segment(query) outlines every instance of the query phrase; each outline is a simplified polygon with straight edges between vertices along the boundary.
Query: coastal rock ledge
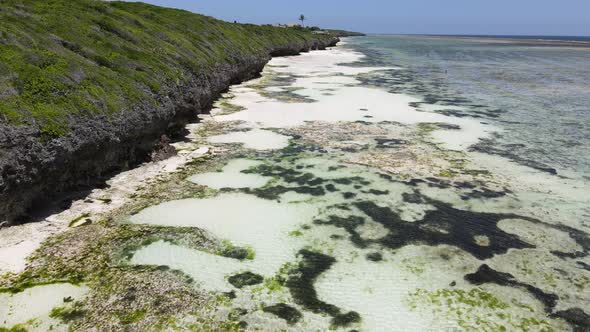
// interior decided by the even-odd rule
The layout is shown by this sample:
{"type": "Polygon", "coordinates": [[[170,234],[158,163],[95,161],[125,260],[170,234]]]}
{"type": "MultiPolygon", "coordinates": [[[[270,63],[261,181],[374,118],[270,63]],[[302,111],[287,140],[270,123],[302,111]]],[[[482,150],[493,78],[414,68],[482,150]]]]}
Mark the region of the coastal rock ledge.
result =
{"type": "Polygon", "coordinates": [[[231,85],[256,77],[272,56],[295,55],[336,45],[338,37],[328,34],[314,34],[304,29],[286,28],[229,23],[189,12],[136,3],[89,1],[11,1],[0,9],[0,220],[4,226],[33,220],[27,213],[31,208],[63,196],[65,192],[91,188],[115,172],[126,169],[145,161],[164,135],[173,136],[198,114],[208,110],[215,99],[231,85]]]}

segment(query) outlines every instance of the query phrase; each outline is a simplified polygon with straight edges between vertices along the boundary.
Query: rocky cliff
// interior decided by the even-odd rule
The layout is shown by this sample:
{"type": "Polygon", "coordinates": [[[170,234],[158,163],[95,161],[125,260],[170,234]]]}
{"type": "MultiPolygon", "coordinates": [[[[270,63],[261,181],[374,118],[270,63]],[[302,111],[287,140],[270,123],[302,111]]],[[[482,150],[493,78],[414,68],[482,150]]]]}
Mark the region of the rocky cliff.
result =
{"type": "Polygon", "coordinates": [[[146,159],[163,134],[175,132],[199,113],[207,110],[214,99],[230,85],[257,76],[272,56],[294,55],[335,45],[338,40],[336,36],[313,34],[305,30],[228,23],[193,13],[138,3],[52,0],[45,1],[23,0],[7,0],[0,9],[0,223],[9,224],[27,220],[27,210],[39,203],[43,203],[73,189],[87,188],[100,182],[103,177],[136,164],[146,159]]]}

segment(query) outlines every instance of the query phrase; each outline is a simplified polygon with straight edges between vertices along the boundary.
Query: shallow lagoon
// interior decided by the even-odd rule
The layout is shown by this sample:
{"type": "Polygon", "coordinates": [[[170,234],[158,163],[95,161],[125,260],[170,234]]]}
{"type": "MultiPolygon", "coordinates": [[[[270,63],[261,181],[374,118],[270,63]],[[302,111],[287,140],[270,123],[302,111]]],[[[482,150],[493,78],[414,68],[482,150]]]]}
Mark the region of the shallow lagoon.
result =
{"type": "MultiPolygon", "coordinates": [[[[130,219],[135,223],[198,227],[230,245],[254,249],[253,258],[239,260],[163,242],[154,243],[137,251],[130,263],[166,265],[191,275],[205,290],[232,292],[236,298],[230,306],[251,308],[243,318],[251,329],[356,329],[375,331],[420,331],[443,327],[462,330],[560,330],[569,328],[565,318],[572,322],[571,311],[590,307],[588,271],[579,267],[587,263],[588,237],[574,220],[559,223],[559,216],[568,216],[552,206],[539,207],[534,200],[555,197],[543,189],[543,173],[531,168],[520,169],[496,156],[491,164],[481,154],[468,152],[469,146],[501,129],[476,119],[453,117],[437,113],[437,105],[426,104],[413,108],[419,98],[360,85],[356,75],[399,70],[395,67],[344,66],[340,63],[360,61],[363,55],[342,47],[324,54],[316,53],[273,60],[261,79],[233,89],[231,103],[240,107],[236,112],[214,112],[216,121],[240,123],[235,132],[222,137],[241,136],[243,128],[272,128],[293,138],[289,147],[271,152],[253,152],[248,159],[231,160],[220,172],[197,174],[187,180],[216,189],[210,198],[166,202],[146,209],[130,219]],[[255,310],[278,302],[284,307],[273,323],[268,321],[270,310],[255,310]],[[572,295],[567,289],[573,282],[581,292],[572,295]],[[423,174],[430,172],[431,176],[418,177],[411,164],[423,174]],[[248,285],[237,287],[233,281],[244,279],[248,285]],[[423,148],[433,149],[431,155],[420,155],[423,148]],[[564,258],[578,256],[579,263],[564,258]],[[522,175],[525,182],[514,183],[522,175]]],[[[555,179],[555,190],[569,184],[555,179]]],[[[576,199],[562,192],[562,199],[575,203],[576,199]]]]}
{"type": "MultiPolygon", "coordinates": [[[[281,315],[271,326],[296,330],[303,328],[420,331],[442,326],[452,329],[494,329],[522,330],[567,329],[565,318],[572,308],[587,308],[590,298],[566,291],[572,281],[585,293],[588,279],[586,270],[555,255],[574,255],[588,250],[587,235],[556,221],[561,213],[548,206],[541,210],[519,190],[545,195],[538,179],[548,176],[528,168],[520,170],[495,157],[494,168],[487,169],[477,153],[469,153],[466,148],[499,129],[471,118],[458,118],[432,113],[436,105],[421,105],[427,113],[410,106],[419,99],[360,86],[354,75],[396,68],[346,67],[337,63],[362,59],[360,54],[340,49],[320,58],[312,53],[296,58],[275,59],[262,79],[234,90],[231,103],[240,106],[240,111],[216,115],[216,121],[241,123],[238,128],[274,128],[293,137],[290,147],[263,155],[252,153],[249,161],[233,160],[220,172],[193,176],[190,180],[221,191],[208,198],[164,203],[147,209],[132,217],[132,222],[199,227],[231,245],[251,247],[255,253],[251,260],[239,260],[163,243],[155,243],[138,251],[130,263],[168,265],[191,275],[204,289],[237,293],[233,306],[254,308],[279,302],[293,312],[290,320],[281,315]],[[410,166],[391,177],[399,159],[407,166],[413,163],[433,175],[415,178],[410,166]],[[437,160],[421,165],[420,144],[433,147],[437,160]],[[231,281],[251,274],[261,276],[250,285],[236,288],[231,281]],[[496,177],[497,168],[510,167],[514,176],[496,177]],[[276,75],[297,75],[279,84],[272,79],[276,75]],[[509,181],[528,173],[527,181],[515,185],[509,181]],[[270,96],[264,92],[264,82],[269,82],[270,96]],[[527,262],[537,262],[533,273],[527,262]],[[248,186],[246,178],[258,179],[248,186]],[[280,91],[290,96],[286,102],[280,91]]],[[[269,328],[268,312],[253,309],[243,320],[252,328],[269,328]]]]}
{"type": "MultiPolygon", "coordinates": [[[[275,298],[273,291],[280,293],[281,301],[295,307],[299,305],[323,317],[330,312],[311,308],[298,292],[285,288],[259,293],[267,288],[255,285],[237,290],[227,280],[236,274],[250,272],[261,275],[267,285],[278,279],[290,280],[297,264],[301,264],[301,250],[310,250],[335,260],[311,284],[304,287],[303,294],[314,296],[326,306],[336,306],[340,312],[352,311],[362,316],[362,323],[351,322],[349,326],[358,326],[370,330],[386,330],[394,324],[402,330],[423,330],[437,324],[447,324],[450,328],[477,327],[475,320],[461,324],[453,319],[448,322],[436,315],[423,315],[433,303],[424,302],[422,297],[439,296],[440,289],[448,290],[445,296],[456,297],[457,305],[447,309],[449,315],[458,315],[463,310],[482,320],[497,309],[491,310],[483,302],[472,308],[468,303],[499,294],[504,295],[502,319],[490,321],[501,326],[515,327],[534,318],[548,327],[563,328],[563,323],[542,320],[545,309],[526,288],[511,290],[492,285],[483,288],[475,287],[463,279],[465,275],[475,272],[486,258],[493,258],[493,264],[506,268],[510,261],[517,261],[514,248],[527,255],[540,255],[538,250],[522,251],[539,245],[544,250],[574,253],[584,249],[564,232],[535,221],[526,221],[508,213],[504,216],[482,211],[455,210],[451,205],[422,194],[411,183],[393,180],[370,168],[340,164],[324,156],[285,162],[252,162],[253,167],[242,171],[272,178],[267,186],[237,189],[240,193],[223,193],[211,198],[169,202],[147,209],[132,217],[132,222],[201,227],[233,245],[252,247],[255,252],[253,259],[242,261],[160,242],[152,244],[137,252],[130,263],[164,265],[187,272],[203,287],[212,291],[235,291],[245,293],[237,296],[249,298],[250,293],[258,294],[254,299],[240,301],[254,307],[275,298]],[[526,303],[532,310],[524,311],[509,303],[526,303]],[[472,298],[464,298],[461,292],[468,292],[472,298]],[[557,243],[546,243],[553,238],[557,243]]],[[[233,167],[227,167],[220,174],[233,172],[233,167]]],[[[567,273],[576,275],[575,269],[570,266],[567,273]]],[[[227,188],[239,188],[228,181],[227,188]]],[[[229,165],[244,162],[230,160],[229,165]]],[[[536,284],[535,278],[529,278],[530,284],[536,284]]],[[[254,323],[256,314],[250,317],[254,323]]],[[[577,277],[584,278],[582,271],[577,277]]]]}
{"type": "Polygon", "coordinates": [[[589,324],[590,241],[584,227],[590,196],[587,187],[574,179],[561,177],[499,157],[470,149],[471,145],[502,130],[502,126],[474,117],[452,116],[452,112],[468,112],[466,106],[444,105],[445,113],[429,97],[404,94],[407,90],[367,83],[367,77],[406,80],[406,68],[393,63],[372,63],[375,57],[363,57],[354,41],[332,50],[274,59],[259,79],[231,88],[226,98],[199,124],[190,125],[190,140],[182,143],[182,155],[192,156],[192,148],[209,152],[199,171],[181,170],[167,187],[174,200],[147,185],[149,204],[118,218],[119,226],[141,225],[155,231],[126,250],[121,268],[169,271],[188,277],[192,288],[212,295],[217,300],[202,307],[212,312],[202,317],[175,317],[174,324],[203,320],[232,321],[245,330],[304,330],[421,331],[445,328],[452,330],[562,331],[589,324]],[[194,228],[204,230],[202,246],[169,235],[194,228]]]}

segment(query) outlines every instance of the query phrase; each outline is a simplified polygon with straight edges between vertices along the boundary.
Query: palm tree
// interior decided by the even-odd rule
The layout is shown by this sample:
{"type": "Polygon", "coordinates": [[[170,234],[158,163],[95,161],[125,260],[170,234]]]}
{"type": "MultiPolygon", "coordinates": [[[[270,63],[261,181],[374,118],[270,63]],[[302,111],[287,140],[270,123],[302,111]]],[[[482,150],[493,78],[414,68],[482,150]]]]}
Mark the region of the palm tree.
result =
{"type": "Polygon", "coordinates": [[[302,13],[299,17],[299,19],[302,23],[301,26],[304,27],[304,22],[306,18],[302,13]]]}

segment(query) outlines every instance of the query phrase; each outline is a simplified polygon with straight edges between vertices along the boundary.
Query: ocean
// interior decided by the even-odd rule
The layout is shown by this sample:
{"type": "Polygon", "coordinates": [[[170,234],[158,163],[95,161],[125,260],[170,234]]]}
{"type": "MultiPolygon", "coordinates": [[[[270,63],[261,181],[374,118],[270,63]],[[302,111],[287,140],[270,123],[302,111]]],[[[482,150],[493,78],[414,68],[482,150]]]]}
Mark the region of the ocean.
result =
{"type": "MultiPolygon", "coordinates": [[[[504,39],[527,40],[550,41],[560,41],[583,42],[590,42],[590,36],[572,36],[550,35],[438,35],[430,35],[428,36],[452,37],[469,38],[492,39],[504,39]]],[[[416,36],[421,36],[419,35],[413,35],[416,36]]]]}
{"type": "Polygon", "coordinates": [[[380,36],[351,39],[348,46],[367,55],[366,62],[375,65],[399,66],[401,70],[367,76],[364,81],[395,92],[413,95],[440,106],[436,111],[450,116],[478,118],[505,129],[477,145],[474,149],[505,156],[520,163],[584,181],[590,180],[590,47],[579,48],[550,46],[532,46],[526,43],[529,39],[589,41],[588,37],[577,38],[546,36],[490,36],[485,38],[461,39],[451,37],[407,36],[380,36]],[[495,38],[519,38],[506,42],[498,42],[495,38]],[[446,106],[460,106],[461,110],[445,110],[446,106]]]}
{"type": "Polygon", "coordinates": [[[482,330],[496,331],[567,330],[584,326],[590,305],[588,272],[590,247],[590,191],[588,185],[588,48],[542,47],[495,40],[415,36],[371,36],[344,39],[342,45],[331,50],[272,60],[259,79],[232,88],[195,133],[212,144],[224,143],[229,160],[223,165],[191,176],[187,181],[216,190],[204,197],[174,200],[153,205],[130,217],[131,223],[175,227],[196,226],[233,245],[255,252],[253,261],[240,261],[161,241],[140,248],[128,263],[135,265],[166,265],[185,272],[210,291],[233,292],[236,286],[227,282],[253,276],[265,281],[265,285],[239,290],[231,307],[249,308],[248,326],[254,329],[395,331],[482,330]],[[280,311],[286,324],[256,310],[270,313],[280,311]]]}

